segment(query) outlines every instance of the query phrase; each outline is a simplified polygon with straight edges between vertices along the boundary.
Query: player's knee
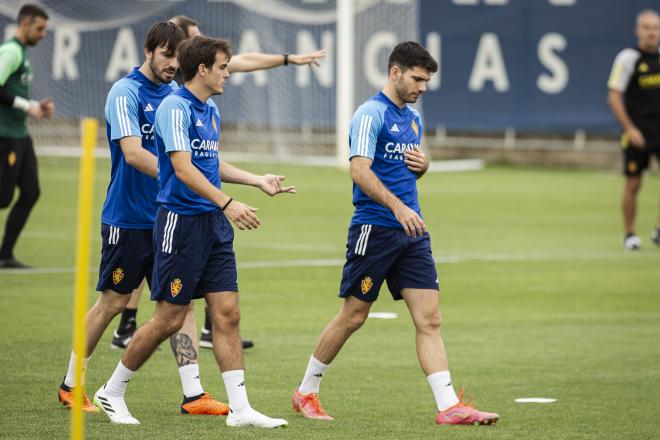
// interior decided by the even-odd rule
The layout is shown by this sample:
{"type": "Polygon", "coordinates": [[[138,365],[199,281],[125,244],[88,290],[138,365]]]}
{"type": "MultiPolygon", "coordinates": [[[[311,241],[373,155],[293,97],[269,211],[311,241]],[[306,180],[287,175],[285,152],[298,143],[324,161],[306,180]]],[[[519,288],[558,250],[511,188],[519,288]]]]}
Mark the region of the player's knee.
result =
{"type": "Polygon", "coordinates": [[[431,312],[423,314],[422,316],[415,319],[415,325],[418,331],[426,333],[436,333],[440,331],[441,325],[441,317],[439,311],[436,310],[431,312]]]}
{"type": "Polygon", "coordinates": [[[354,331],[358,329],[363,325],[366,320],[368,314],[360,311],[354,311],[347,316],[344,320],[344,324],[349,330],[354,331]]]}
{"type": "Polygon", "coordinates": [[[235,328],[239,326],[240,320],[240,310],[237,306],[233,308],[224,310],[220,313],[214,317],[214,329],[217,321],[217,327],[219,331],[223,328],[235,328]]]}
{"type": "Polygon", "coordinates": [[[122,312],[123,312],[130,298],[130,295],[124,295],[109,291],[106,291],[102,293],[97,302],[100,312],[109,317],[112,318],[122,312]]]}
{"type": "Polygon", "coordinates": [[[180,313],[175,315],[173,319],[168,323],[170,324],[166,329],[168,334],[173,334],[179,331],[182,327],[185,321],[186,315],[186,313],[180,313]]]}
{"type": "Polygon", "coordinates": [[[629,177],[626,182],[626,190],[631,193],[635,194],[640,190],[641,186],[641,177],[639,176],[632,176],[634,177],[629,177]]]}
{"type": "Polygon", "coordinates": [[[158,318],[158,322],[155,328],[160,331],[162,337],[166,338],[178,332],[182,327],[184,323],[186,315],[185,311],[182,313],[173,313],[166,316],[154,316],[154,319],[158,318]]]}

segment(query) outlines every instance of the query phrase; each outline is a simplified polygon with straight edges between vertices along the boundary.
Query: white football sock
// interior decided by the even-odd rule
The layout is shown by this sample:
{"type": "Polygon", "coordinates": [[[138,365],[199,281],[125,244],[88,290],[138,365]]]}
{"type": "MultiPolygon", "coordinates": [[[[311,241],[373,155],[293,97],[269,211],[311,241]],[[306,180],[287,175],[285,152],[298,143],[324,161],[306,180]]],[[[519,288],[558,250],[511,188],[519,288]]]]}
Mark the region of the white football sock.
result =
{"type": "Polygon", "coordinates": [[[180,367],[179,369],[184,397],[190,397],[197,396],[204,393],[200,379],[199,364],[193,363],[180,367]]]}
{"type": "Polygon", "coordinates": [[[240,412],[246,409],[250,408],[244,378],[244,370],[234,370],[223,372],[222,375],[228,398],[229,405],[232,411],[236,412],[240,412]]]}
{"type": "Polygon", "coordinates": [[[312,355],[310,358],[303,380],[299,387],[299,391],[304,394],[315,393],[319,393],[320,383],[324,373],[329,366],[319,361],[312,355]]]}
{"type": "Polygon", "coordinates": [[[123,397],[128,383],[133,376],[135,372],[130,370],[123,365],[120,360],[113,374],[107,382],[105,387],[105,391],[107,395],[114,396],[123,397]]]}
{"type": "Polygon", "coordinates": [[[443,411],[457,404],[459,400],[454,390],[451,380],[449,371],[441,371],[432,374],[427,377],[427,379],[434,395],[438,410],[443,411]]]}
{"type": "MultiPolygon", "coordinates": [[[[64,380],[64,383],[67,387],[72,388],[75,386],[75,368],[77,356],[72,350],[71,354],[67,373],[64,380]]],[[[83,363],[82,386],[85,382],[85,374],[88,362],[90,358],[83,358],[83,363]]]]}

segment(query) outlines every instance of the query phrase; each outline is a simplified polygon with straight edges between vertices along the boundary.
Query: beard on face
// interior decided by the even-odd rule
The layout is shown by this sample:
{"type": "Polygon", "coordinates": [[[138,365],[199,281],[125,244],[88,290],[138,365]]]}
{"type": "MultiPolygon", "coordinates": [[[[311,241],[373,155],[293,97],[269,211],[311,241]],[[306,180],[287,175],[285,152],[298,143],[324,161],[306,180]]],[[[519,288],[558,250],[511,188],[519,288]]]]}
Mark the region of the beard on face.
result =
{"type": "Polygon", "coordinates": [[[160,82],[168,84],[171,83],[174,78],[174,74],[176,73],[176,69],[170,68],[159,71],[153,58],[153,56],[149,63],[149,67],[152,73],[160,82]],[[172,75],[170,78],[165,78],[163,74],[168,73],[172,75]]]}
{"type": "Polygon", "coordinates": [[[401,77],[397,83],[396,88],[396,92],[399,99],[405,103],[415,103],[419,97],[419,95],[413,92],[409,92],[405,87],[405,86],[401,77]]]}

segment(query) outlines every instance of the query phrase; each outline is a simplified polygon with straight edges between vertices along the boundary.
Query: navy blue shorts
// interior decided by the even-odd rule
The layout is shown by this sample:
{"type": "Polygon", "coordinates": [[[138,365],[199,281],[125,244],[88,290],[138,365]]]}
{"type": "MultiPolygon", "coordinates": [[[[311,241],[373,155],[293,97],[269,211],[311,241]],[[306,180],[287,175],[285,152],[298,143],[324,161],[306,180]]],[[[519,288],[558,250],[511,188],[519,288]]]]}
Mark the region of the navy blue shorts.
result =
{"type": "Polygon", "coordinates": [[[153,265],[153,238],[151,230],[135,229],[124,229],[102,223],[101,233],[102,237],[102,257],[99,272],[99,279],[97,285],[97,291],[111,290],[121,294],[128,294],[138,287],[145,277],[150,285],[153,265]]]}
{"type": "Polygon", "coordinates": [[[348,232],[346,262],[344,266],[339,296],[345,298],[350,295],[367,302],[376,301],[382,284],[385,280],[394,300],[402,300],[401,291],[405,288],[439,290],[438,278],[432,253],[429,233],[417,238],[408,237],[402,229],[385,228],[373,225],[352,225],[348,232]]]}
{"type": "Polygon", "coordinates": [[[201,298],[208,293],[215,292],[238,291],[236,262],[233,247],[234,231],[229,221],[219,209],[208,213],[190,216],[181,215],[160,207],[154,229],[154,252],[153,281],[151,299],[157,301],[162,300],[176,304],[189,304],[192,299],[201,298]]]}

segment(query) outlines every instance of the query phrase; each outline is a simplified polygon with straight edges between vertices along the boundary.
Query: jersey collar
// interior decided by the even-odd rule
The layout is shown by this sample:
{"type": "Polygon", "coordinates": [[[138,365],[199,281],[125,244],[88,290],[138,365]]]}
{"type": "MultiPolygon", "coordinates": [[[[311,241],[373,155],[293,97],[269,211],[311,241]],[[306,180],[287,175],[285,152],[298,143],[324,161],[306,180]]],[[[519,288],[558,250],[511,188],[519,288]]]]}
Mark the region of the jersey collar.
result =
{"type": "Polygon", "coordinates": [[[381,91],[376,95],[380,100],[384,101],[387,105],[391,107],[398,113],[402,115],[408,114],[409,110],[407,103],[403,108],[400,108],[381,91]]]}
{"type": "Polygon", "coordinates": [[[190,101],[193,105],[199,109],[203,109],[205,103],[200,100],[185,87],[185,85],[182,85],[178,90],[180,94],[190,101]]]}

